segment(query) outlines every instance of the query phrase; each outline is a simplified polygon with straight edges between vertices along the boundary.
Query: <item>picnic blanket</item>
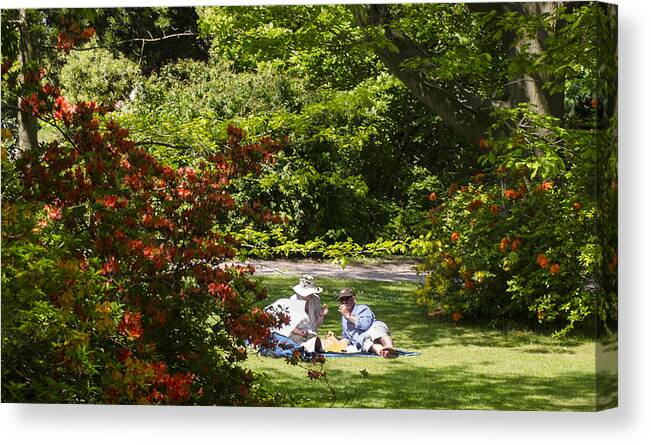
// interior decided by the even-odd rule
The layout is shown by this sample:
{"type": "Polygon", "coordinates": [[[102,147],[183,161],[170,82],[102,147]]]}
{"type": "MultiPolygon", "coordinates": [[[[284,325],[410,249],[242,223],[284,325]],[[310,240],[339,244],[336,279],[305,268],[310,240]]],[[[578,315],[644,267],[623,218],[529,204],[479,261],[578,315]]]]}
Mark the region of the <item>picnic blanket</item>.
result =
{"type": "MultiPolygon", "coordinates": [[[[292,357],[296,350],[302,358],[307,359],[315,355],[321,355],[327,358],[348,357],[381,357],[375,354],[361,351],[351,352],[325,352],[321,353],[315,352],[309,352],[305,350],[304,346],[295,342],[289,338],[273,332],[270,346],[259,348],[259,354],[276,358],[281,358],[292,357]]],[[[420,352],[395,349],[399,357],[406,356],[419,356],[420,352]]]]}
{"type": "MultiPolygon", "coordinates": [[[[344,352],[331,352],[319,353],[327,358],[350,357],[375,357],[379,358],[380,356],[376,354],[367,352],[360,351],[358,352],[352,352],[348,353],[344,352]]],[[[418,356],[422,353],[415,351],[410,351],[399,349],[394,349],[398,353],[398,357],[409,356],[418,356]]]]}

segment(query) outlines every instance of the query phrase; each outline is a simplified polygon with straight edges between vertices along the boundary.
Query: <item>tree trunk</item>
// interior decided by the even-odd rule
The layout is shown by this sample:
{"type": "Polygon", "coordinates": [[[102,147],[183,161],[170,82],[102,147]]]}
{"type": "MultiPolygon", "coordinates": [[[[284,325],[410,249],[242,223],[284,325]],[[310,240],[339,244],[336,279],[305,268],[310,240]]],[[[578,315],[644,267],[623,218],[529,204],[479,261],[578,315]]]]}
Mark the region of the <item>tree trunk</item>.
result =
{"type": "MultiPolygon", "coordinates": [[[[17,143],[19,152],[18,155],[34,147],[38,147],[38,121],[29,112],[19,111],[17,116],[18,124],[18,134],[17,143]]],[[[26,79],[26,73],[30,70],[33,59],[33,50],[31,44],[29,33],[30,28],[27,10],[20,8],[19,15],[19,61],[22,68],[22,81],[24,86],[26,79]]],[[[20,96],[18,106],[20,109],[20,96]]]]}
{"type": "MultiPolygon", "coordinates": [[[[512,107],[522,102],[529,103],[538,113],[545,114],[560,118],[564,116],[564,95],[560,93],[551,94],[548,90],[543,88],[544,83],[551,79],[547,75],[539,73],[526,74],[512,83],[510,87],[510,100],[512,107]]],[[[547,32],[539,29],[536,35],[519,38],[514,38],[511,50],[513,55],[525,55],[539,56],[547,50],[545,43],[548,36],[547,32]]],[[[529,2],[512,4],[515,10],[524,16],[538,16],[551,13],[558,7],[559,3],[549,2],[529,2]]]]}
{"type": "MultiPolygon", "coordinates": [[[[404,62],[418,58],[431,60],[430,56],[406,35],[402,30],[392,27],[393,19],[387,5],[373,4],[355,10],[356,23],[362,28],[380,27],[387,42],[378,41],[369,35],[368,40],[374,47],[375,53],[391,73],[401,80],[412,93],[429,109],[438,115],[462,137],[474,144],[486,136],[486,131],[493,122],[491,114],[496,108],[514,106],[521,102],[530,103],[539,113],[562,117],[564,113],[564,100],[562,94],[551,94],[542,87],[548,79],[542,74],[531,74],[512,82],[509,88],[509,99],[506,103],[483,99],[466,90],[456,82],[436,83],[427,79],[425,73],[407,67],[404,62]]],[[[524,15],[537,15],[552,12],[557,4],[552,2],[542,3],[468,3],[469,12],[485,12],[496,10],[500,12],[515,11],[524,15]]],[[[535,56],[544,53],[547,34],[540,30],[536,35],[519,38],[513,34],[505,36],[507,40],[506,45],[513,55],[526,52],[535,56]]]]}
{"type": "Polygon", "coordinates": [[[418,58],[428,58],[427,54],[421,49],[401,30],[392,28],[391,24],[392,18],[388,9],[387,5],[371,4],[365,10],[357,9],[355,15],[357,24],[361,27],[378,26],[382,28],[384,37],[389,42],[376,42],[370,36],[367,40],[373,44],[375,53],[391,73],[401,80],[405,85],[425,106],[438,115],[463,138],[472,143],[477,143],[480,139],[485,137],[486,132],[492,121],[489,114],[495,109],[491,101],[483,100],[465,89],[457,83],[453,82],[442,84],[430,82],[422,72],[408,68],[403,64],[408,60],[418,58]]]}

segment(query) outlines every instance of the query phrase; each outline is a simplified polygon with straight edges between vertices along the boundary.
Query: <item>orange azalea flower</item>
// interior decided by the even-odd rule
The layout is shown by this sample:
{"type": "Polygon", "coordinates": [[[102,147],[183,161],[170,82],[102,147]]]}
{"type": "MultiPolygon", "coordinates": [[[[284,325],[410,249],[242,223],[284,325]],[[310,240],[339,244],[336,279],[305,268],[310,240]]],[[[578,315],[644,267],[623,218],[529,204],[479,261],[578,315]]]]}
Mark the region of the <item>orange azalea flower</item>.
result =
{"type": "Polygon", "coordinates": [[[429,201],[433,201],[437,200],[437,196],[435,192],[432,192],[428,197],[429,201]]]}
{"type": "Polygon", "coordinates": [[[455,262],[447,252],[445,252],[441,254],[441,255],[446,265],[449,269],[453,269],[455,266],[455,262]]]}
{"type": "Polygon", "coordinates": [[[192,192],[187,188],[183,186],[179,186],[177,190],[177,194],[182,198],[186,198],[191,195],[192,192]]]}
{"type": "Polygon", "coordinates": [[[466,279],[464,282],[464,288],[467,289],[472,289],[474,286],[474,281],[471,279],[466,279]]]}
{"type": "Polygon", "coordinates": [[[447,193],[448,193],[448,196],[451,196],[455,194],[458,189],[458,184],[455,182],[451,184],[447,193]]]}
{"type": "Polygon", "coordinates": [[[499,207],[496,205],[494,204],[490,206],[490,211],[493,215],[497,215],[499,212],[499,207]]]}
{"type": "Polygon", "coordinates": [[[576,210],[578,211],[579,210],[583,207],[582,206],[579,202],[574,202],[576,203],[573,203],[572,207],[576,210]]]}
{"type": "Polygon", "coordinates": [[[594,109],[596,109],[598,106],[598,100],[596,99],[592,99],[591,103],[591,107],[594,109]]]}
{"type": "Polygon", "coordinates": [[[542,190],[547,191],[552,189],[553,185],[554,184],[550,181],[545,180],[540,186],[542,190]]]}
{"type": "Polygon", "coordinates": [[[479,199],[475,199],[477,200],[473,200],[467,207],[469,211],[473,211],[483,205],[483,201],[479,199]]]}
{"type": "Polygon", "coordinates": [[[514,199],[516,198],[516,194],[515,190],[511,189],[507,189],[506,191],[505,189],[504,196],[508,199],[514,199]]]}
{"type": "Polygon", "coordinates": [[[506,248],[510,241],[509,238],[505,237],[506,238],[502,238],[502,239],[499,246],[499,250],[502,252],[504,252],[506,248]]]}
{"type": "Polygon", "coordinates": [[[451,235],[451,241],[455,242],[459,239],[459,235],[460,236],[458,232],[453,232],[451,235]]]}
{"type": "Polygon", "coordinates": [[[107,195],[101,198],[97,198],[97,202],[102,204],[108,208],[115,208],[117,201],[117,197],[114,195],[107,195]]]}
{"type": "Polygon", "coordinates": [[[118,326],[118,331],[127,337],[131,340],[141,337],[143,333],[143,329],[141,323],[141,313],[137,312],[124,311],[123,317],[118,326]]]}
{"type": "Polygon", "coordinates": [[[560,265],[555,263],[550,266],[549,270],[551,274],[555,274],[559,272],[560,270],[560,265]]]}
{"type": "Polygon", "coordinates": [[[61,207],[51,206],[47,204],[43,207],[49,218],[53,220],[60,220],[62,217],[62,211],[61,207]]]}
{"type": "Polygon", "coordinates": [[[515,197],[518,199],[522,198],[525,194],[526,192],[526,188],[525,184],[521,183],[517,192],[516,193],[515,197]]]}
{"type": "Polygon", "coordinates": [[[538,263],[541,268],[545,268],[548,266],[549,262],[548,258],[543,254],[538,254],[536,258],[536,262],[538,263]]]}
{"type": "Polygon", "coordinates": [[[515,238],[512,242],[511,246],[511,250],[515,252],[516,251],[517,251],[522,243],[522,239],[520,238],[515,238]]]}
{"type": "Polygon", "coordinates": [[[454,311],[452,315],[452,319],[454,322],[458,322],[462,317],[462,313],[458,311],[454,311]]]}

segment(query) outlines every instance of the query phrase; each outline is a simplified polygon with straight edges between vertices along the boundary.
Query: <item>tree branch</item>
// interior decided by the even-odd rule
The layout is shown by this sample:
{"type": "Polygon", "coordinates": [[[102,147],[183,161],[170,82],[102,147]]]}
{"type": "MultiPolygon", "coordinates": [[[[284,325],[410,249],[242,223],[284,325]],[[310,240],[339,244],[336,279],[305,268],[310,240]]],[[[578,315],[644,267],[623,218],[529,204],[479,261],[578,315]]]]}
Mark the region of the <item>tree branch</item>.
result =
{"type": "MultiPolygon", "coordinates": [[[[104,48],[110,48],[121,45],[126,43],[137,42],[142,42],[143,47],[145,43],[157,42],[165,40],[172,38],[178,38],[184,36],[198,36],[198,34],[191,32],[184,32],[165,36],[158,38],[137,38],[124,40],[116,42],[110,45],[100,45],[89,47],[78,48],[76,47],[70,49],[73,51],[85,51],[104,48]]],[[[56,49],[56,46],[47,46],[41,45],[40,48],[51,49],[56,49]]]]}
{"type": "Polygon", "coordinates": [[[483,99],[473,94],[455,82],[442,83],[428,80],[422,71],[407,67],[407,63],[414,60],[431,60],[430,55],[420,48],[401,30],[390,27],[393,19],[386,5],[372,4],[355,10],[355,18],[358,25],[363,29],[378,27],[382,30],[385,41],[377,41],[367,31],[367,41],[373,45],[376,54],[391,73],[400,79],[407,87],[425,106],[438,115],[463,138],[472,143],[477,143],[485,134],[492,122],[490,115],[495,105],[489,100],[483,99]]]}
{"type": "Polygon", "coordinates": [[[43,117],[38,117],[39,120],[54,127],[75,149],[79,150],[79,148],[72,138],[60,127],[55,123],[55,119],[50,120],[42,118],[43,117]]]}
{"type": "Polygon", "coordinates": [[[141,141],[135,142],[136,147],[137,146],[146,146],[157,145],[166,147],[170,148],[183,149],[188,149],[192,150],[194,148],[193,147],[185,145],[177,145],[159,141],[154,141],[148,140],[146,141],[141,141]]]}

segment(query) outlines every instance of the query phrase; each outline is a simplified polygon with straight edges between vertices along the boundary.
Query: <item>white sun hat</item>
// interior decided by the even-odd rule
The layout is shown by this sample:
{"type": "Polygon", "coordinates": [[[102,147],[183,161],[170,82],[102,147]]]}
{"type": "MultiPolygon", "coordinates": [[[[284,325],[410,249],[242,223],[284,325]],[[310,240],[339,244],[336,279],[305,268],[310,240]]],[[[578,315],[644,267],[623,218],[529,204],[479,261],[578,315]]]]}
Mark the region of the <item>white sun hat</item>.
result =
{"type": "Polygon", "coordinates": [[[312,294],[319,294],[324,290],[316,285],[315,281],[313,276],[309,275],[303,275],[296,286],[293,287],[293,291],[298,295],[302,297],[305,297],[312,294]]]}

